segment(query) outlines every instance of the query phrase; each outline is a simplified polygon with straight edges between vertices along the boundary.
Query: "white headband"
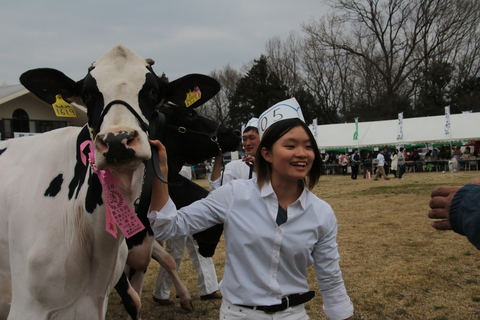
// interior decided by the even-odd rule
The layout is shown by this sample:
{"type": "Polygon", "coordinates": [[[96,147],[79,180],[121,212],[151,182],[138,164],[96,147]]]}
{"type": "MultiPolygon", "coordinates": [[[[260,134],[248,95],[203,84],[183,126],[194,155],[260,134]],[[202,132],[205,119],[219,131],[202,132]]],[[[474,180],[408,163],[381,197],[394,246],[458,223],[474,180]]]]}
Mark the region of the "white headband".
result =
{"type": "Polygon", "coordinates": [[[297,118],[303,121],[305,121],[299,104],[295,98],[292,98],[287,100],[280,102],[271,107],[262,113],[258,121],[258,129],[260,138],[262,138],[263,134],[272,124],[281,120],[292,119],[297,118]]]}
{"type": "Polygon", "coordinates": [[[248,121],[246,125],[242,125],[241,130],[241,134],[243,134],[245,129],[248,127],[258,127],[258,118],[254,117],[248,121]]]}

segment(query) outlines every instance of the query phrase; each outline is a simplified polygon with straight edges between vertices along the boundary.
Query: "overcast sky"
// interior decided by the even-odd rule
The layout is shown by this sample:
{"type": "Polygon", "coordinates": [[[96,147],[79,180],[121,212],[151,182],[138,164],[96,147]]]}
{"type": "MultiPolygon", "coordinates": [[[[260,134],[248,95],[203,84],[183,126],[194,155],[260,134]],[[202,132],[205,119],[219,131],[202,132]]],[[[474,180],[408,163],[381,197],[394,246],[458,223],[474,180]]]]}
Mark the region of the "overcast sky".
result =
{"type": "Polygon", "coordinates": [[[155,59],[154,71],[160,76],[164,71],[171,81],[188,73],[200,73],[207,74],[214,70],[220,70],[228,64],[236,70],[264,53],[266,41],[274,37],[285,39],[291,31],[301,32],[301,24],[322,17],[329,8],[319,0],[206,0],[197,2],[182,0],[82,0],[3,0],[0,6],[0,79],[0,85],[11,85],[20,83],[18,79],[23,72],[33,68],[47,67],[58,69],[76,81],[85,77],[89,65],[117,44],[124,44],[144,58],[155,59]]]}

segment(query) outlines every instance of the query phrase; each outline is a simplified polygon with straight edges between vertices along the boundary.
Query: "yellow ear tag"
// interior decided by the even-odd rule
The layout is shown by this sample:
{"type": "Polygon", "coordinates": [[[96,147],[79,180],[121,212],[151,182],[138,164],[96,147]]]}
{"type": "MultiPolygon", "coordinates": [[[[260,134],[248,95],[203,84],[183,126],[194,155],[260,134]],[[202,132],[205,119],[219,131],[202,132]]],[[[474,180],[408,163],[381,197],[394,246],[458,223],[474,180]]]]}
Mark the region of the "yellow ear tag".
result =
{"type": "Polygon", "coordinates": [[[60,94],[58,94],[57,96],[56,94],[56,99],[55,103],[52,104],[54,110],[57,117],[76,117],[75,109],[74,109],[73,105],[70,104],[64,100],[60,94]]]}
{"type": "Polygon", "coordinates": [[[188,107],[190,106],[200,99],[200,94],[192,92],[188,92],[187,95],[185,102],[186,107],[188,107]]]}

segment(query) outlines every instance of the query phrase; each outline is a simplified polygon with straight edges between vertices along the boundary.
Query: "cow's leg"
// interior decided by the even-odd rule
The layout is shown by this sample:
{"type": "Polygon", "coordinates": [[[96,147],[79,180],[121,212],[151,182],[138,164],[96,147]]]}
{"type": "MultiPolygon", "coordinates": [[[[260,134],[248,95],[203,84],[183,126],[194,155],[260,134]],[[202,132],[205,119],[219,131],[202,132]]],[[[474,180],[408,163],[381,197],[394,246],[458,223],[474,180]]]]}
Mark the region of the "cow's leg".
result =
{"type": "Polygon", "coordinates": [[[0,319],[7,319],[9,312],[10,308],[10,304],[4,301],[1,301],[0,299],[0,319]]]}
{"type": "Polygon", "coordinates": [[[127,261],[126,273],[129,274],[128,269],[134,269],[135,271],[129,279],[132,286],[138,294],[140,296],[141,296],[145,275],[145,273],[151,260],[152,255],[153,243],[156,242],[153,236],[147,236],[144,240],[141,245],[135,246],[129,250],[127,261]]]}
{"type": "Polygon", "coordinates": [[[162,268],[164,268],[170,276],[176,289],[176,292],[180,299],[180,304],[183,309],[190,312],[194,310],[194,307],[188,290],[181,280],[177,272],[177,264],[173,258],[156,240],[153,244],[153,258],[158,261],[162,268]]]}
{"type": "Polygon", "coordinates": [[[122,277],[116,285],[115,288],[121,299],[125,309],[133,320],[140,319],[141,299],[140,301],[146,270],[150,261],[151,261],[153,237],[147,236],[144,240],[141,245],[134,247],[128,251],[127,262],[122,277]],[[131,272],[131,280],[129,281],[126,275],[130,275],[131,272]]]}
{"type": "MultiPolygon", "coordinates": [[[[2,256],[0,256],[0,316],[0,320],[7,319],[10,311],[10,307],[12,298],[12,287],[10,270],[9,261],[2,256]]],[[[0,249],[1,255],[9,256],[9,248],[7,243],[0,241],[0,249]]],[[[4,237],[8,238],[8,232],[7,223],[4,223],[0,228],[0,232],[4,237]]]]}
{"type": "Polygon", "coordinates": [[[125,309],[132,319],[132,320],[136,320],[141,319],[139,315],[141,307],[141,302],[140,297],[130,284],[127,277],[125,273],[123,273],[120,279],[116,285],[115,284],[115,289],[121,298],[123,304],[125,309]]]}

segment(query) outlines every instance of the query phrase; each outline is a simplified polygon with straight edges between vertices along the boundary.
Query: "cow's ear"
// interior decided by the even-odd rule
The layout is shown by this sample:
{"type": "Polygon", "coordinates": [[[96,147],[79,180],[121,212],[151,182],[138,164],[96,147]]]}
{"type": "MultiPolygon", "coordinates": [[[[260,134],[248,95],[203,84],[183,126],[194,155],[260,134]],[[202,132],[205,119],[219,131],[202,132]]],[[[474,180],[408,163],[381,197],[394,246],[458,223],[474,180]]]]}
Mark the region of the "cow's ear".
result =
{"type": "Polygon", "coordinates": [[[199,74],[190,74],[168,83],[167,86],[166,97],[166,101],[169,101],[180,106],[185,106],[191,108],[196,108],[208,101],[218,93],[220,89],[220,84],[214,79],[208,76],[199,74]],[[186,103],[189,94],[197,90],[200,90],[201,94],[199,99],[190,99],[190,102],[186,103]]]}
{"type": "Polygon", "coordinates": [[[20,83],[31,92],[35,94],[38,98],[52,105],[56,100],[56,95],[60,94],[66,100],[71,102],[78,101],[77,83],[58,70],[46,68],[42,68],[40,69],[35,69],[27,71],[20,76],[20,83]]]}

